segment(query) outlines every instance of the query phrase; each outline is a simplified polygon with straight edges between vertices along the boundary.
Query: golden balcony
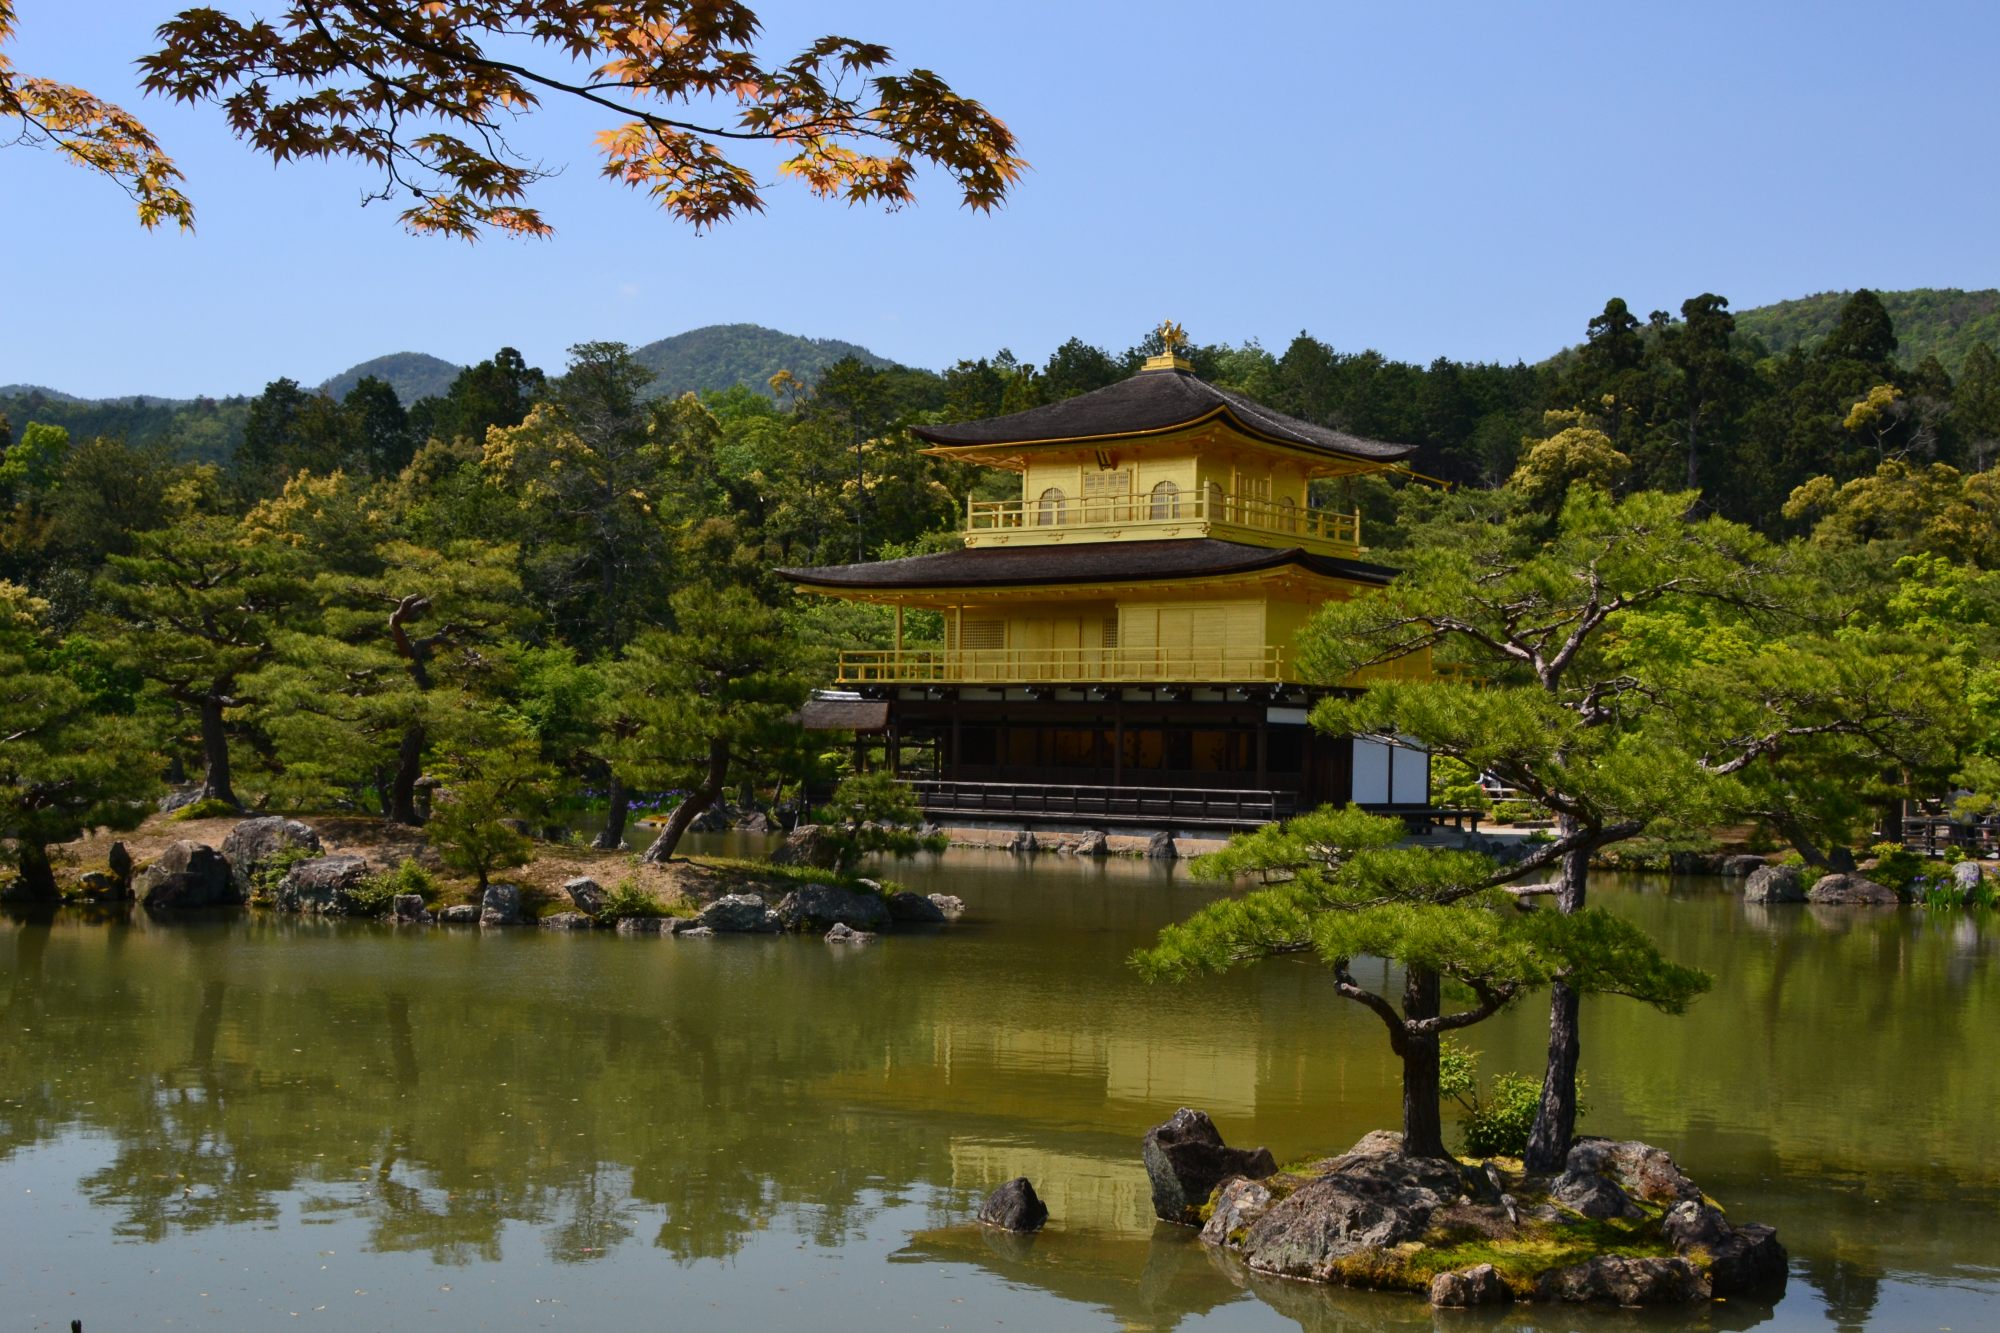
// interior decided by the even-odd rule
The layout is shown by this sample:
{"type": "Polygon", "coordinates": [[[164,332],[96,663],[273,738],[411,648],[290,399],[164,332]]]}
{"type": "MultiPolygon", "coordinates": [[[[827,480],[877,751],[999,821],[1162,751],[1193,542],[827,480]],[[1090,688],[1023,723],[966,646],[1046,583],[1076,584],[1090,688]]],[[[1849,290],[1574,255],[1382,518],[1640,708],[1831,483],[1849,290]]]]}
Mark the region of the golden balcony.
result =
{"type": "Polygon", "coordinates": [[[1324,554],[1355,555],[1361,550],[1361,515],[1234,495],[1212,488],[1202,491],[1109,498],[1071,496],[1060,499],[969,501],[965,534],[966,545],[1047,544],[1071,540],[1150,540],[1181,537],[1208,537],[1268,546],[1274,541],[1324,554]]]}
{"type": "Polygon", "coordinates": [[[991,685],[1113,683],[1278,683],[1296,679],[1284,649],[1261,645],[1209,648],[921,649],[846,651],[840,655],[837,681],[842,685],[916,684],[991,685]]]}

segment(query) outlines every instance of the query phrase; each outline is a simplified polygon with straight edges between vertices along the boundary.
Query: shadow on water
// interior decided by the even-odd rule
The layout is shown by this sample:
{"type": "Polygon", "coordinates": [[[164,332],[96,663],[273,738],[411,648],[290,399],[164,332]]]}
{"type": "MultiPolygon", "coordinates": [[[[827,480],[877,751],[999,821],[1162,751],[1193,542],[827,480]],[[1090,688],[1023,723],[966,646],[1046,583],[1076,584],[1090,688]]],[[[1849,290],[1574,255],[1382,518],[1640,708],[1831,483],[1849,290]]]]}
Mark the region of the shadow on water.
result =
{"type": "MultiPolygon", "coordinates": [[[[104,925],[65,914],[0,924],[0,1166],[54,1179],[128,1253],[73,1239],[40,1269],[0,1258],[0,1285],[47,1297],[71,1252],[136,1312],[156,1308],[138,1272],[189,1259],[221,1232],[239,1246],[331,1227],[369,1257],[363,1281],[413,1301],[433,1289],[395,1256],[475,1271],[503,1294],[589,1272],[572,1305],[642,1295],[668,1279],[690,1299],[723,1300],[749,1286],[801,1291],[828,1261],[904,1320],[932,1310],[921,1274],[960,1273],[1013,1322],[1066,1309],[1139,1327],[1431,1328],[1431,1314],[1411,1298],[1328,1291],[1256,1278],[1150,1217],[1137,1137],[1179,1104],[1208,1108],[1233,1141],[1268,1143],[1281,1159],[1343,1146],[1397,1115],[1395,1071],[1373,1020],[1336,999],[1318,968],[1289,962],[1182,988],[1148,988],[1123,963],[1130,950],[1214,892],[1173,866],[961,853],[888,869],[914,888],[962,895],[972,912],[953,929],[840,951],[813,939],[646,939],[595,933],[413,929],[235,913],[168,925],[135,913],[104,925]],[[1053,1210],[1050,1231],[1026,1242],[966,1225],[986,1189],[1027,1173],[1053,1210]]],[[[1518,1311],[1464,1328],[1782,1327],[1971,1326],[2000,1315],[2000,1165],[1979,1151],[2000,1093],[2000,993],[1991,920],[1901,912],[1746,908],[1718,884],[1638,878],[1607,883],[1600,898],[1718,977],[1716,990],[1680,1020],[1617,1001],[1593,1006],[1585,1030],[1593,1130],[1666,1144],[1735,1215],[1775,1223],[1795,1256],[1792,1289],[1775,1310],[1738,1301],[1671,1315],[1518,1311]]],[[[1537,1067],[1542,1016],[1532,1004],[1478,1031],[1486,1071],[1537,1067]]],[[[0,1198],[0,1238],[33,1237],[46,1221],[19,1192],[0,1198]]],[[[875,1327],[883,1309],[868,1305],[834,1321],[875,1327]]]]}

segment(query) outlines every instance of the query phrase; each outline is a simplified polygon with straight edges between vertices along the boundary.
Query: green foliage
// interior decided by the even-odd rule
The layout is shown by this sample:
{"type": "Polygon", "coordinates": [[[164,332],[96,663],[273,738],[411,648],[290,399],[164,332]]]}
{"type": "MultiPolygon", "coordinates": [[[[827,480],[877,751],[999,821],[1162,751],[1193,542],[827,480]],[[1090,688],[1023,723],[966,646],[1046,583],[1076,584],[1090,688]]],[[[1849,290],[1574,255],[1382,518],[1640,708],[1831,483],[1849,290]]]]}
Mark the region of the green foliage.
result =
{"type": "Polygon", "coordinates": [[[1879,843],[1871,847],[1870,852],[1876,859],[1875,866],[1866,872],[1869,879],[1895,890],[1898,894],[1907,898],[1918,892],[1932,867],[1924,858],[1897,843],[1879,843]]]}
{"type": "Polygon", "coordinates": [[[403,405],[411,405],[424,398],[445,395],[466,369],[436,356],[418,352],[397,352],[363,361],[331,377],[320,388],[335,398],[345,399],[363,380],[373,379],[390,388],[403,405]]]}
{"type": "Polygon", "coordinates": [[[375,916],[385,915],[393,908],[395,897],[416,893],[429,905],[439,896],[440,889],[433,876],[414,860],[405,860],[388,873],[371,876],[350,893],[350,900],[360,915],[375,916]]]}
{"type": "Polygon", "coordinates": [[[1470,809],[1488,811],[1493,804],[1479,781],[1479,774],[1463,761],[1447,756],[1438,756],[1432,763],[1430,773],[1430,792],[1433,803],[1441,807],[1470,809]]]}
{"type": "Polygon", "coordinates": [[[703,393],[740,386],[769,395],[771,378],[782,370],[808,385],[818,380],[827,369],[848,358],[870,368],[887,368],[891,363],[860,346],[836,339],[817,339],[791,335],[753,324],[708,325],[637,347],[633,357],[652,374],[645,391],[648,396],[675,397],[688,392],[703,393]]]}
{"type": "Polygon", "coordinates": [[[815,816],[838,850],[837,869],[850,872],[862,857],[875,853],[907,858],[921,851],[942,852],[949,842],[943,833],[923,834],[924,814],[914,792],[889,773],[877,771],[850,775],[839,783],[826,807],[815,816]]]}
{"type": "Polygon", "coordinates": [[[278,887],[292,868],[301,862],[314,859],[321,854],[304,845],[288,843],[281,846],[250,874],[249,899],[253,905],[269,905],[274,899],[278,887]]]}
{"type": "MultiPolygon", "coordinates": [[[[1911,367],[1934,355],[1955,374],[1976,346],[2000,343],[2000,290],[1919,289],[1878,293],[1880,304],[1894,323],[1896,341],[1895,354],[1900,363],[1911,367]]],[[[1834,330],[1852,293],[1843,291],[1822,293],[1737,312],[1738,330],[1760,340],[1775,354],[1797,347],[1811,351],[1834,330]]]]}
{"type": "Polygon", "coordinates": [[[668,908],[655,894],[640,887],[634,879],[629,876],[620,880],[606,895],[599,917],[614,920],[630,917],[656,917],[670,915],[668,908]]]}
{"type": "Polygon", "coordinates": [[[472,718],[467,731],[450,742],[438,770],[443,783],[434,797],[428,834],[447,867],[472,876],[482,892],[494,871],[524,864],[533,856],[533,842],[513,824],[534,819],[545,809],[547,772],[532,738],[520,726],[472,718]]]}
{"type": "MultiPolygon", "coordinates": [[[[1478,1053],[1448,1040],[1441,1055],[1440,1094],[1459,1106],[1464,1153],[1474,1157],[1519,1157],[1525,1152],[1541,1098],[1541,1080],[1509,1071],[1495,1076],[1484,1094],[1478,1085],[1478,1053]]],[[[1578,1119],[1582,1118],[1588,1107],[1583,1095],[1585,1080],[1578,1076],[1578,1119]]]]}

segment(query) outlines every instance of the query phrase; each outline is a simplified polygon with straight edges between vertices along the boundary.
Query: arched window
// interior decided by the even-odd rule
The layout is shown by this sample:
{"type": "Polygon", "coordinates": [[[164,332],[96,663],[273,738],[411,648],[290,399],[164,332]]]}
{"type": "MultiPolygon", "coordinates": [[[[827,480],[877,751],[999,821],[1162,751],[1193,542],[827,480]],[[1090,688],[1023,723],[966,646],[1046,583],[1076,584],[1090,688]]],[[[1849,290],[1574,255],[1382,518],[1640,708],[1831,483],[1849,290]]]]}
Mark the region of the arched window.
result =
{"type": "Polygon", "coordinates": [[[1066,496],[1060,488],[1050,487],[1040,495],[1036,521],[1038,525],[1060,525],[1066,521],[1066,496]]]}
{"type": "Polygon", "coordinates": [[[1297,503],[1291,496],[1281,496],[1278,502],[1280,527],[1285,532],[1297,532],[1298,526],[1297,503]]]}
{"type": "Polygon", "coordinates": [[[1227,494],[1220,483],[1210,482],[1207,487],[1207,513],[1203,516],[1211,522],[1227,521],[1231,517],[1228,513],[1227,494]]]}
{"type": "Polygon", "coordinates": [[[1156,520],[1161,519],[1178,518],[1180,514],[1179,497],[1179,488],[1173,480],[1162,480],[1151,489],[1150,517],[1156,520]]]}

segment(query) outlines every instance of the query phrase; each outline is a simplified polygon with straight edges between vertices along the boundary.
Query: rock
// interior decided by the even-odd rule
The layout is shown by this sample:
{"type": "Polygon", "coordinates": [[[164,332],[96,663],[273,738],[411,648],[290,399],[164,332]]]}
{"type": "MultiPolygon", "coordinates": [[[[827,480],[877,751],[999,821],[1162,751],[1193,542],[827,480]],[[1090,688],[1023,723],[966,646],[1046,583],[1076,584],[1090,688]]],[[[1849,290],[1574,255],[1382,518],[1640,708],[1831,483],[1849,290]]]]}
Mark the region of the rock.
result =
{"type": "Polygon", "coordinates": [[[1206,1244],[1227,1248],[1240,1248],[1243,1232],[1270,1209],[1275,1197],[1269,1187],[1259,1181],[1240,1176],[1224,1181],[1212,1194],[1213,1207],[1209,1218],[1202,1228],[1199,1238],[1206,1244]]]}
{"type": "Polygon", "coordinates": [[[1438,1274],[1432,1280],[1429,1298],[1431,1306],[1443,1308],[1470,1308],[1510,1303],[1512,1295],[1498,1271],[1492,1264],[1480,1264],[1472,1267],[1438,1274]]]}
{"type": "Polygon", "coordinates": [[[877,938],[872,932],[857,931],[842,923],[837,923],[824,934],[825,941],[830,944],[846,944],[859,945],[871,943],[877,938]]]}
{"type": "Polygon", "coordinates": [[[1723,873],[1722,866],[1727,857],[1719,854],[1689,851],[1677,851],[1668,854],[1668,868],[1671,873],[1683,875],[1719,875],[1723,873]]]}
{"type": "Polygon", "coordinates": [[[1717,868],[1720,874],[1731,877],[1748,877],[1768,864],[1764,857],[1744,854],[1722,857],[1717,868]]]}
{"type": "Polygon", "coordinates": [[[1074,848],[1075,854],[1081,857],[1106,857],[1110,854],[1107,836],[1102,830],[1091,830],[1084,833],[1074,848]]]}
{"type": "Polygon", "coordinates": [[[539,919],[538,925],[543,929],[564,930],[590,930],[596,925],[595,919],[587,913],[576,911],[567,911],[550,914],[539,919]]]}
{"type": "Polygon", "coordinates": [[[110,873],[118,878],[121,884],[129,893],[134,871],[134,864],[129,851],[121,840],[112,842],[107,855],[107,863],[110,873]]]}
{"type": "Polygon", "coordinates": [[[79,896],[94,902],[110,902],[123,900],[130,897],[130,888],[126,882],[109,870],[91,870],[79,876],[76,885],[79,896]]]}
{"type": "Polygon", "coordinates": [[[706,938],[713,937],[716,932],[713,928],[705,925],[695,924],[673,931],[675,938],[706,938]]]}
{"type": "Polygon", "coordinates": [[[398,894],[392,899],[391,918],[400,923],[422,922],[429,918],[421,894],[398,894]]]}
{"type": "Polygon", "coordinates": [[[736,830],[758,834],[767,834],[773,830],[768,816],[760,811],[750,811],[739,818],[735,823],[736,830]]]}
{"type": "Polygon", "coordinates": [[[616,923],[615,929],[620,933],[631,934],[653,934],[672,933],[669,925],[677,919],[666,917],[651,916],[649,917],[621,917],[616,923]]]}
{"type": "Polygon", "coordinates": [[[687,831],[697,833],[718,833],[728,831],[732,825],[732,815],[726,807],[719,805],[712,805],[690,821],[687,831]]]}
{"type": "Polygon", "coordinates": [[[1978,897],[1983,877],[1983,870],[1979,863],[1967,860],[1959,862],[1952,866],[1951,873],[1953,888],[1962,904],[1971,905],[1978,897]]]}
{"type": "Polygon", "coordinates": [[[1151,1185],[1152,1200],[1157,1218],[1188,1226],[1197,1223],[1197,1211],[1223,1179],[1240,1175],[1259,1180],[1275,1173],[1277,1164],[1266,1147],[1252,1150],[1228,1148],[1207,1114],[1184,1106],[1167,1121],[1149,1130],[1143,1140],[1143,1157],[1151,1185]]]}
{"type": "Polygon", "coordinates": [[[965,905],[962,899],[954,895],[935,893],[927,896],[929,900],[941,912],[946,921],[956,921],[965,914],[965,905]]]}
{"type": "Polygon", "coordinates": [[[500,926],[517,924],[522,920],[521,893],[519,886],[509,883],[488,884],[484,892],[480,906],[479,923],[483,926],[500,926]]]}
{"type": "Polygon", "coordinates": [[[1807,901],[1798,866],[1782,865],[1766,865],[1752,873],[1746,881],[1743,893],[1744,901],[1756,903],[1794,903],[1807,901]]]}
{"type": "Polygon", "coordinates": [[[458,904],[443,908],[437,913],[437,918],[442,924],[476,924],[480,921],[482,909],[478,904],[458,904]]]}
{"type": "Polygon", "coordinates": [[[777,930],[776,917],[767,907],[763,898],[756,894],[732,894],[722,896],[704,907],[697,917],[699,924],[713,932],[732,933],[760,932],[769,929],[777,930]],[[767,918],[774,923],[767,928],[767,918]]]}
{"type": "Polygon", "coordinates": [[[1644,1212],[1635,1205],[1620,1185],[1607,1176],[1588,1171],[1566,1170],[1554,1183],[1549,1193],[1552,1200],[1587,1218],[1601,1220],[1617,1218],[1635,1220],[1644,1216],[1644,1212]]]}
{"type": "Polygon", "coordinates": [[[201,799],[201,787],[198,784],[172,789],[161,797],[157,804],[158,813],[170,814],[194,804],[201,799]]]}
{"type": "Polygon", "coordinates": [[[1012,1232],[1029,1233],[1037,1231],[1046,1223],[1049,1214],[1046,1205],[1040,1200],[1027,1177],[1017,1177],[992,1192],[981,1205],[976,1219],[982,1224],[1012,1232]]]}
{"type": "Polygon", "coordinates": [[[823,827],[816,825],[802,825],[787,835],[783,844],[771,854],[770,860],[773,864],[803,866],[816,869],[831,870],[839,863],[839,849],[823,827]]]}
{"type": "Polygon", "coordinates": [[[608,894],[594,879],[583,875],[566,881],[562,888],[578,911],[594,917],[602,913],[608,894]]]}
{"type": "Polygon", "coordinates": [[[1609,1178],[1629,1196],[1655,1205],[1702,1198],[1700,1187],[1680,1169],[1669,1152],[1638,1141],[1618,1141],[1592,1136],[1577,1139],[1565,1161],[1565,1174],[1598,1174],[1609,1178]]]}
{"type": "Polygon", "coordinates": [[[300,847],[318,856],[324,850],[315,829],[299,821],[278,816],[268,816],[244,820],[235,825],[224,840],[221,851],[230,864],[231,872],[239,893],[247,900],[254,888],[258,872],[281,852],[300,847]]]}
{"type": "Polygon", "coordinates": [[[1006,850],[1016,855],[1034,855],[1043,849],[1033,831],[1024,829],[1019,832],[1007,846],[1006,850]]]}
{"type": "Polygon", "coordinates": [[[891,919],[900,924],[943,924],[947,919],[943,910],[932,898],[907,891],[903,891],[892,895],[886,900],[891,919]]]}
{"type": "Polygon", "coordinates": [[[1783,1283],[1787,1275],[1788,1256],[1771,1227],[1754,1224],[1734,1228],[1719,1210],[1695,1198],[1677,1203],[1662,1219],[1662,1231],[1679,1254],[1705,1267],[1713,1296],[1729,1296],[1783,1283]]]}
{"type": "Polygon", "coordinates": [[[274,892],[274,902],[278,910],[308,914],[337,915],[361,914],[363,910],[355,899],[355,894],[371,876],[367,863],[359,856],[335,855],[300,861],[290,867],[274,892]]]}
{"type": "Polygon", "coordinates": [[[1856,874],[1832,874],[1822,878],[1808,891],[1807,898],[1810,902],[1829,905],[1895,905],[1901,901],[1894,890],[1856,874]]]}
{"type": "Polygon", "coordinates": [[[810,884],[785,896],[776,909],[784,928],[803,931],[822,931],[835,924],[843,924],[859,930],[879,930],[890,925],[892,919],[890,905],[878,895],[835,886],[810,884]]]}
{"type": "Polygon", "coordinates": [[[135,878],[136,897],[151,911],[182,910],[239,904],[242,900],[234,885],[227,862],[218,851],[204,844],[183,840],[174,842],[135,878]]]}
{"type": "Polygon", "coordinates": [[[1312,1180],[1272,1207],[1247,1229],[1241,1252],[1254,1270],[1287,1277],[1319,1281],[1334,1280],[1337,1261],[1362,1251],[1384,1249],[1420,1238],[1428,1226],[1431,1207],[1418,1201],[1406,1206],[1369,1188],[1360,1187],[1336,1174],[1312,1180]]]}
{"type": "Polygon", "coordinates": [[[1151,835],[1144,853],[1145,860],[1172,860],[1179,859],[1179,852],[1173,833],[1163,830],[1151,835]]]}
{"type": "Polygon", "coordinates": [[[528,820],[517,818],[507,818],[499,821],[501,825],[525,838],[532,839],[536,836],[533,825],[528,820]]]}
{"type": "Polygon", "coordinates": [[[1579,1303],[1609,1303],[1626,1306],[1688,1303],[1710,1299],[1709,1282],[1683,1257],[1628,1258],[1603,1256],[1543,1274],[1537,1285],[1537,1300],[1579,1303]]]}

